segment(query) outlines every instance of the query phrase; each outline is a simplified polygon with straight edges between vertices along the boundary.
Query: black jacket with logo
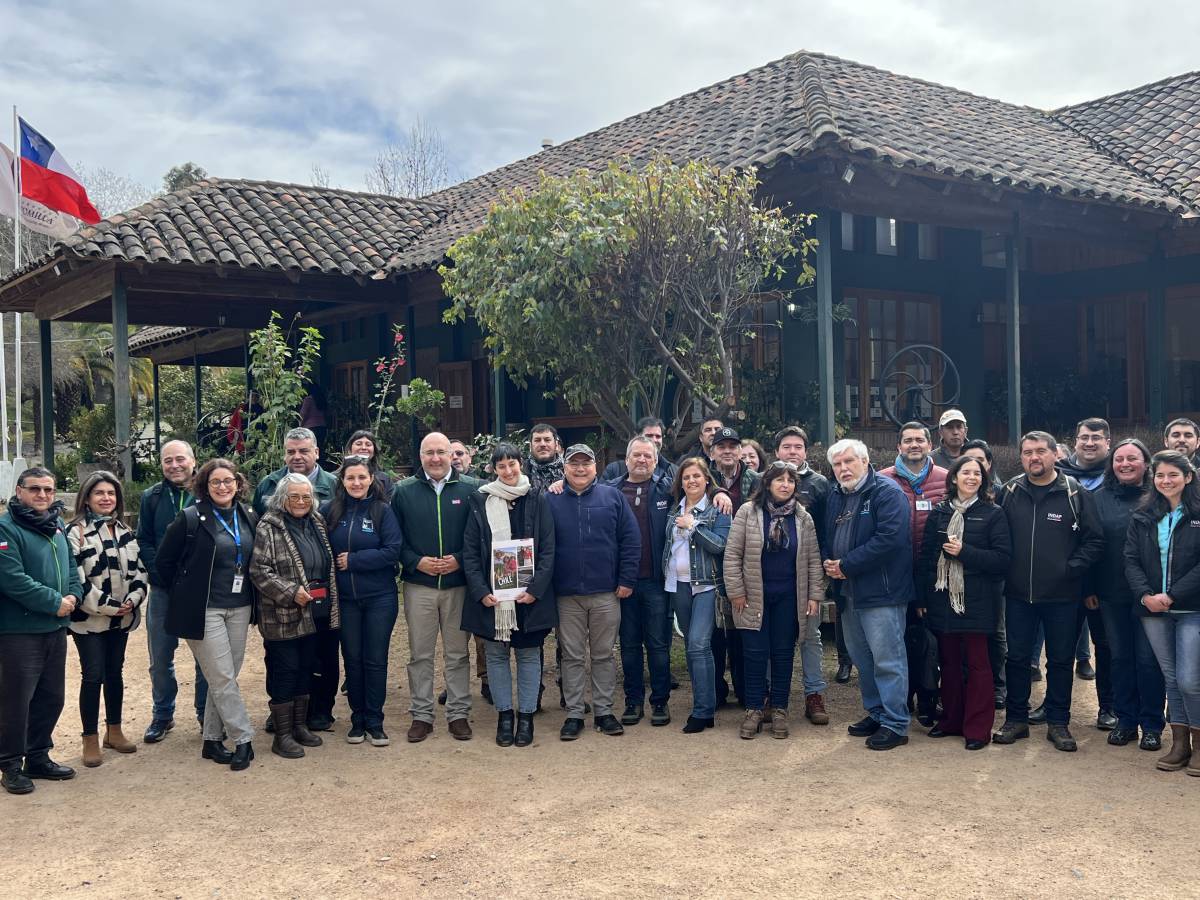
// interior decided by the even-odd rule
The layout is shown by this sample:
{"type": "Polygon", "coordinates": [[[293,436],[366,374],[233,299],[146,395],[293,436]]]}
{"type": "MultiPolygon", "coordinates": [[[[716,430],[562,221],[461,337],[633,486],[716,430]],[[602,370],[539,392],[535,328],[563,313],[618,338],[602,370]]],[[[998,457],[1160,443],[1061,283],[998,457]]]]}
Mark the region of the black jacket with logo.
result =
{"type": "Polygon", "coordinates": [[[1005,485],[998,500],[1007,517],[1012,536],[1013,554],[1005,585],[1006,597],[1032,602],[1078,601],[1083,595],[1085,574],[1099,559],[1104,550],[1104,537],[1092,496],[1073,478],[1059,472],[1057,478],[1040,502],[1035,502],[1026,474],[1016,477],[1005,485]]]}
{"type": "MultiPolygon", "coordinates": [[[[1125,574],[1139,613],[1144,616],[1170,615],[1150,613],[1140,602],[1144,596],[1163,592],[1163,575],[1158,537],[1158,519],[1151,511],[1137,510],[1131,519],[1124,548],[1125,574]]],[[[1173,601],[1171,609],[1181,611],[1200,611],[1200,519],[1189,516],[1186,510],[1172,531],[1168,551],[1168,579],[1166,592],[1173,601]]]]}

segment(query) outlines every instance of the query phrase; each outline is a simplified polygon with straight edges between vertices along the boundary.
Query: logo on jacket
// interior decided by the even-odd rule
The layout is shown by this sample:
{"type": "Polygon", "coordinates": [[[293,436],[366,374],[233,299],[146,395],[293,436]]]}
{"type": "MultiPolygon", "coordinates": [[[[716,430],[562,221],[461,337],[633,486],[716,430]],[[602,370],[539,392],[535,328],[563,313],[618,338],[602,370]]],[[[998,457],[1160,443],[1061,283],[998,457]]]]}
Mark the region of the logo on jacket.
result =
{"type": "Polygon", "coordinates": [[[1050,512],[1047,515],[1047,520],[1053,522],[1062,522],[1063,518],[1062,514],[1058,513],[1050,512]]]}
{"type": "Polygon", "coordinates": [[[452,505],[460,505],[461,503],[461,499],[452,499],[451,504],[452,505]]]}

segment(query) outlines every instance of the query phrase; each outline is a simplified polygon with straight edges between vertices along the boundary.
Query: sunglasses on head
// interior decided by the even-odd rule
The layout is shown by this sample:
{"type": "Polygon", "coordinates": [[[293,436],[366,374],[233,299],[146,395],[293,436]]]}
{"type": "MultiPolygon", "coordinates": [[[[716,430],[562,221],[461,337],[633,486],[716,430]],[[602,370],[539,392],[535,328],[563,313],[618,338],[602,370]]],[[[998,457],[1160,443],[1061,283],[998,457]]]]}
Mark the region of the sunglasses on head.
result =
{"type": "Polygon", "coordinates": [[[771,463],[768,468],[774,470],[778,469],[779,470],[789,471],[794,473],[798,473],[798,467],[793,463],[781,460],[776,460],[771,463]]]}

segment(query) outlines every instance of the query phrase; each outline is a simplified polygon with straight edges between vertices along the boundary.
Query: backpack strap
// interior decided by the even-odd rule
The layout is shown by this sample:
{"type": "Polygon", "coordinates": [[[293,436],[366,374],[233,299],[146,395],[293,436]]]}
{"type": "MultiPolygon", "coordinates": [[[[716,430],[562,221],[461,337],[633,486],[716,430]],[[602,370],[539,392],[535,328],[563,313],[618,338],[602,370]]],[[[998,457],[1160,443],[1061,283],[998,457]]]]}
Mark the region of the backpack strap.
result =
{"type": "Polygon", "coordinates": [[[194,539],[199,530],[199,511],[195,505],[184,508],[183,513],[185,518],[186,532],[189,542],[194,539]]]}

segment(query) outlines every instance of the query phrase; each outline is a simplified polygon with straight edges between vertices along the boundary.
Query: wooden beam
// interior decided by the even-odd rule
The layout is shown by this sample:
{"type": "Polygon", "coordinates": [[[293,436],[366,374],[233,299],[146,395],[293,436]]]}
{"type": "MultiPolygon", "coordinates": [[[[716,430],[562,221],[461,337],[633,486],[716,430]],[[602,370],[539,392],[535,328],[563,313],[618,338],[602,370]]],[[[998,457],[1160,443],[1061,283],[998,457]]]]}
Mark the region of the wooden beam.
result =
{"type": "Polygon", "coordinates": [[[832,273],[832,235],[831,220],[837,214],[832,210],[822,210],[816,221],[817,254],[816,265],[817,339],[820,429],[821,439],[827,448],[836,440],[835,421],[836,406],[834,368],[832,273]]]}
{"type": "Polygon", "coordinates": [[[113,378],[115,437],[121,470],[120,477],[130,480],[133,476],[130,442],[131,412],[131,393],[128,336],[128,310],[126,293],[120,279],[115,280],[112,291],[112,316],[114,357],[113,378]]]}
{"type": "Polygon", "coordinates": [[[39,320],[40,359],[41,445],[43,465],[47,468],[53,470],[55,458],[54,384],[52,366],[52,339],[51,330],[52,322],[48,320],[39,320]]]}
{"type": "Polygon", "coordinates": [[[1020,345],[1020,219],[1014,215],[1010,232],[1006,238],[1006,271],[1007,337],[1008,436],[1010,445],[1018,446],[1022,432],[1021,362],[1020,345]]]}
{"type": "Polygon", "coordinates": [[[32,305],[36,318],[52,320],[65,319],[88,307],[108,299],[113,294],[115,267],[110,263],[99,263],[87,268],[59,277],[48,290],[40,292],[32,305]]]}

